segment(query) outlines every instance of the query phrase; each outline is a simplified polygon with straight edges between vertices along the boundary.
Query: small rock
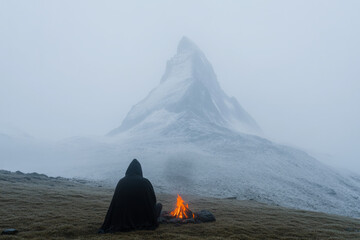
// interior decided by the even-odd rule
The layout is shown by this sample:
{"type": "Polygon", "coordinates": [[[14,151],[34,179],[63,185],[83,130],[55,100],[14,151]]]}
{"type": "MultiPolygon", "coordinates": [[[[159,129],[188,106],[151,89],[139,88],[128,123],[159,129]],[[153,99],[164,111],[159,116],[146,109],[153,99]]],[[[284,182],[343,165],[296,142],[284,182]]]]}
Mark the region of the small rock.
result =
{"type": "Polygon", "coordinates": [[[18,233],[18,230],[10,228],[11,229],[6,229],[2,231],[1,235],[13,235],[18,233]]]}
{"type": "Polygon", "coordinates": [[[195,212],[196,220],[199,220],[201,222],[209,222],[216,221],[215,217],[212,213],[207,210],[202,210],[200,211],[196,213],[195,212]]]}

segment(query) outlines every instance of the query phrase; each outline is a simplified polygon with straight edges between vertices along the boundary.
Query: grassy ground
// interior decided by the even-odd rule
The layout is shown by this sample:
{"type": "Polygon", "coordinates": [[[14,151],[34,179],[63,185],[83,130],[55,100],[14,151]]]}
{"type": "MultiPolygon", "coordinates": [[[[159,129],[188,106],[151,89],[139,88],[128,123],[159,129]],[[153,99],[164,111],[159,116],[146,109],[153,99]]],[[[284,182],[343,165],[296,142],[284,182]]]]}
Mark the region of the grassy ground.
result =
{"type": "MultiPolygon", "coordinates": [[[[360,220],[333,215],[289,209],[267,205],[251,201],[241,201],[233,199],[218,199],[183,195],[184,200],[188,202],[190,209],[197,211],[203,209],[211,210],[217,218],[216,223],[190,224],[178,226],[171,224],[164,224],[154,231],[140,231],[125,233],[98,235],[97,230],[101,225],[105,215],[112,196],[113,190],[102,187],[62,179],[50,178],[41,175],[33,174],[32,175],[0,171],[0,230],[7,228],[15,228],[19,230],[18,234],[14,236],[0,235],[0,239],[343,239],[360,239],[360,220]]],[[[157,199],[164,204],[164,210],[172,210],[177,196],[161,194],[157,199]]]]}

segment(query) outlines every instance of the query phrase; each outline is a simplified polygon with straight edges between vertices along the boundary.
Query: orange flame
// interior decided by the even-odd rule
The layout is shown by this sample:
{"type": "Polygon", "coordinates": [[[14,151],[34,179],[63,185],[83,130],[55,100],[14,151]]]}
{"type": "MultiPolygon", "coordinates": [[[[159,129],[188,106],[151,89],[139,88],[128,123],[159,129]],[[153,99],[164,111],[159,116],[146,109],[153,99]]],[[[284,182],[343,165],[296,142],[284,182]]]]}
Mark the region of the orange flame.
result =
{"type": "Polygon", "coordinates": [[[187,203],[186,206],[184,202],[184,201],[178,193],[177,201],[176,206],[176,208],[170,213],[173,217],[174,216],[177,218],[182,218],[180,219],[187,218],[195,218],[195,216],[189,208],[187,203]]]}

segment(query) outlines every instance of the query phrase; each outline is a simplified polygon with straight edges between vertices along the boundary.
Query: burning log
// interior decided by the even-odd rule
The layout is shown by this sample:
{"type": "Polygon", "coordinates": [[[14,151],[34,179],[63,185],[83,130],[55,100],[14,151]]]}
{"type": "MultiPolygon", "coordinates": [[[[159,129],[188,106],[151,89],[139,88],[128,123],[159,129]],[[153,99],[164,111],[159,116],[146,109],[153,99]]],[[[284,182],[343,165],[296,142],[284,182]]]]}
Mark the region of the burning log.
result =
{"type": "Polygon", "coordinates": [[[178,193],[177,201],[176,206],[176,207],[171,213],[170,211],[170,215],[174,216],[174,217],[182,219],[195,218],[195,216],[189,208],[187,203],[186,206],[184,201],[178,193]]]}
{"type": "Polygon", "coordinates": [[[214,215],[210,212],[206,210],[202,210],[198,212],[194,213],[190,210],[188,204],[185,204],[184,200],[182,199],[180,195],[178,195],[175,209],[173,211],[169,212],[163,211],[160,216],[158,220],[159,223],[174,223],[178,224],[183,223],[199,223],[215,221],[215,219],[214,215]]]}

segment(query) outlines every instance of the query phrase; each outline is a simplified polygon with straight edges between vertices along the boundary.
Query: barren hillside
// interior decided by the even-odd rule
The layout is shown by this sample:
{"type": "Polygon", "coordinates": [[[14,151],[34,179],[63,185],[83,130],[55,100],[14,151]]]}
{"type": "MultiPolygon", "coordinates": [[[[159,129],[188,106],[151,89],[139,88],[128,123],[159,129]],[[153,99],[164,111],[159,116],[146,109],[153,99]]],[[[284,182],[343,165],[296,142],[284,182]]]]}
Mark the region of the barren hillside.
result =
{"type": "MultiPolygon", "coordinates": [[[[0,229],[15,228],[20,231],[17,235],[11,236],[0,235],[0,239],[360,239],[360,220],[340,216],[304,211],[294,210],[281,207],[270,206],[252,201],[241,201],[234,199],[225,199],[207,198],[196,196],[183,196],[185,200],[189,202],[189,207],[195,211],[206,209],[214,213],[218,221],[212,223],[196,224],[190,224],[178,226],[170,224],[161,225],[156,231],[138,231],[134,232],[100,235],[96,233],[101,225],[111,199],[113,189],[108,189],[97,184],[59,178],[50,178],[44,175],[36,174],[11,173],[6,171],[0,171],[0,229]]],[[[164,210],[171,210],[176,200],[176,196],[162,194],[158,196],[158,200],[164,204],[164,210]]]]}

